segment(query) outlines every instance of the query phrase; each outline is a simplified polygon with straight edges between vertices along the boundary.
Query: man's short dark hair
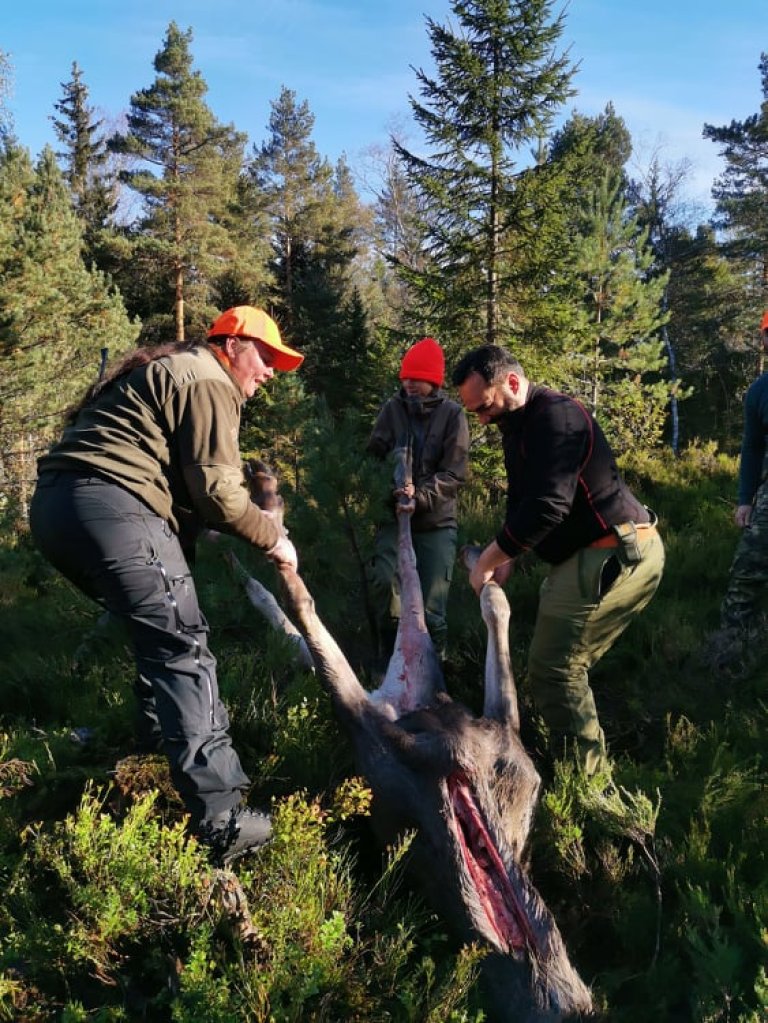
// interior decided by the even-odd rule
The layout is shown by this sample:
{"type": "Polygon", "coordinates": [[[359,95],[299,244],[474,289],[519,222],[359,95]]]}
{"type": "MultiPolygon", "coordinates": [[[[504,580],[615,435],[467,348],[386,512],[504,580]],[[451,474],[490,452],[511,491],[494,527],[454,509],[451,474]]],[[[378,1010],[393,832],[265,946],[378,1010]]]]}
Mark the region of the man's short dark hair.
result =
{"type": "Polygon", "coordinates": [[[461,386],[473,371],[478,373],[488,385],[495,383],[509,372],[524,376],[522,367],[516,358],[503,347],[490,344],[486,344],[476,348],[464,355],[454,369],[452,375],[452,382],[454,386],[461,386]]]}

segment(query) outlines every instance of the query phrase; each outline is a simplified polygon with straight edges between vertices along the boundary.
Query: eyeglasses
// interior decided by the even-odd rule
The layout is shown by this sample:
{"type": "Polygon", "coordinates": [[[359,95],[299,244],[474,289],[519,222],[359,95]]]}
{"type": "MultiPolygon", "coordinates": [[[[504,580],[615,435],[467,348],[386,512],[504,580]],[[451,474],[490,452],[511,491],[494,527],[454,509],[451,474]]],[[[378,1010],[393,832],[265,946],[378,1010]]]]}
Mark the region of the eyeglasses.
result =
{"type": "Polygon", "coordinates": [[[259,339],[252,338],[251,340],[266,368],[273,368],[275,356],[274,352],[263,342],[259,339]]]}

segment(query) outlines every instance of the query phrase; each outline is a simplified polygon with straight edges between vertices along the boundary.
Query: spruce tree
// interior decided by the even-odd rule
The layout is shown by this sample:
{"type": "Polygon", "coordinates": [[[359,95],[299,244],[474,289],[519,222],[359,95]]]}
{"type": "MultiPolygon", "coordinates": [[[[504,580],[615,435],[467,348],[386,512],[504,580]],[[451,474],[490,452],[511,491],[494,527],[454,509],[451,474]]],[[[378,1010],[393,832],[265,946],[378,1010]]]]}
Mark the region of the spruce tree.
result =
{"type": "Polygon", "coordinates": [[[670,319],[665,328],[673,341],[678,374],[689,395],[680,410],[680,444],[693,442],[699,438],[715,439],[725,450],[738,451],[743,423],[743,394],[757,372],[757,357],[749,342],[759,343],[757,321],[745,339],[740,327],[743,317],[744,283],[736,264],[726,257],[712,227],[703,224],[693,231],[677,224],[666,231],[664,241],[665,263],[670,273],[666,294],[670,319]]]}
{"type": "MultiPolygon", "coordinates": [[[[569,243],[563,247],[565,273],[574,266],[569,239],[574,238],[581,259],[588,251],[586,266],[600,252],[610,252],[616,269],[627,259],[636,263],[637,285],[643,287],[659,277],[668,283],[670,267],[664,252],[664,235],[670,228],[671,204],[679,177],[662,177],[658,163],[650,169],[644,186],[629,180],[625,166],[632,153],[632,140],[625,123],[609,102],[602,114],[590,118],[575,112],[553,137],[548,157],[553,166],[559,166],[562,189],[559,205],[565,212],[562,230],[569,243]]],[[[655,376],[662,367],[666,381],[673,448],[678,448],[678,399],[686,392],[679,382],[673,340],[666,327],[667,316],[661,316],[655,326],[644,327],[638,319],[638,307],[629,303],[622,314],[620,304],[613,304],[614,323],[610,330],[617,331],[616,315],[625,316],[624,326],[642,338],[644,330],[650,330],[650,353],[663,341],[665,357],[660,364],[653,356],[640,373],[634,415],[639,416],[649,372],[655,376]]],[[[664,412],[656,400],[663,394],[662,380],[656,379],[658,395],[649,401],[649,421],[654,427],[644,433],[649,443],[657,441],[664,412]]],[[[604,290],[606,263],[601,271],[593,263],[595,312],[598,318],[605,315],[600,306],[613,289],[604,290]]],[[[592,373],[588,386],[582,369],[580,388],[595,411],[598,407],[597,392],[603,385],[600,372],[592,373]]],[[[579,321],[573,319],[571,304],[567,302],[557,311],[563,337],[570,338],[579,321]]],[[[667,286],[656,288],[652,301],[659,301],[658,314],[667,311],[667,286]]],[[[595,340],[594,359],[605,353],[595,340]]],[[[574,360],[570,357],[566,363],[567,372],[573,372],[574,360]]],[[[553,298],[563,297],[560,289],[554,289],[553,298]]],[[[645,288],[644,298],[652,297],[645,288]]],[[[631,390],[626,378],[623,386],[631,390]]],[[[585,358],[583,350],[577,358],[585,358]]]]}
{"type": "Polygon", "coordinates": [[[309,252],[317,243],[323,231],[323,212],[327,207],[332,191],[332,169],[327,161],[321,158],[312,139],[314,120],[307,101],[297,102],[295,92],[283,87],[277,100],[272,102],[268,127],[269,137],[259,148],[255,147],[249,166],[249,174],[255,203],[266,215],[273,247],[273,270],[276,284],[275,303],[279,315],[288,332],[293,331],[297,313],[296,279],[309,252]]]}
{"type": "MultiPolygon", "coordinates": [[[[339,381],[352,382],[347,372],[355,362],[352,348],[367,347],[368,330],[360,328],[361,317],[367,321],[364,298],[367,279],[356,259],[371,233],[370,218],[357,197],[349,168],[343,156],[334,168],[319,155],[311,136],[314,120],[306,101],[298,104],[294,93],[284,87],[272,107],[268,140],[256,150],[249,168],[254,205],[266,214],[273,243],[274,311],[290,339],[306,354],[302,373],[310,392],[328,394],[332,409],[337,404],[332,394],[343,392],[339,381]]],[[[367,372],[354,374],[355,387],[338,400],[353,402],[366,399],[367,372]]]]}
{"type": "Polygon", "coordinates": [[[17,146],[6,146],[0,156],[0,373],[0,464],[3,493],[23,518],[30,486],[35,477],[35,460],[60,431],[63,414],[99,374],[103,347],[112,358],[131,348],[139,328],[128,320],[121,298],[98,270],[88,271],[81,258],[81,226],[71,208],[69,196],[51,148],[44,150],[37,167],[33,167],[26,151],[17,146]]]}
{"type": "Polygon", "coordinates": [[[369,247],[370,256],[365,266],[370,284],[367,303],[372,319],[385,347],[383,354],[384,362],[379,368],[383,379],[390,381],[395,376],[400,355],[415,339],[426,334],[439,333],[438,325],[426,319],[416,300],[416,295],[409,278],[422,272],[426,269],[424,217],[419,193],[408,177],[392,141],[387,148],[373,147],[370,152],[365,184],[375,199],[372,206],[373,221],[369,247]]]}
{"type": "Polygon", "coordinates": [[[482,324],[487,342],[500,340],[499,298],[510,285],[509,248],[518,259],[526,248],[520,237],[532,242],[538,230],[530,185],[526,181],[525,202],[515,200],[526,167],[520,165],[520,152],[546,135],[553,115],[571,93],[570,81],[573,71],[566,56],[557,56],[554,49],[563,27],[562,14],[550,21],[553,0],[452,0],[451,9],[457,20],[457,30],[426,19],[436,71],[434,78],[422,70],[417,71],[421,100],[411,99],[413,114],[424,135],[428,152],[422,157],[395,143],[411,181],[415,184],[425,205],[429,267],[422,272],[413,267],[409,277],[420,292],[425,310],[450,327],[482,324]]]}
{"type": "Polygon", "coordinates": [[[418,194],[409,182],[402,163],[392,147],[381,159],[381,183],[375,194],[375,213],[377,233],[382,253],[392,265],[421,269],[422,247],[423,236],[422,231],[423,216],[420,209],[418,194]]]}
{"type": "Polygon", "coordinates": [[[567,273],[558,284],[570,303],[570,329],[565,352],[569,364],[570,391],[582,397],[593,413],[598,416],[620,452],[639,444],[649,446],[659,442],[665,421],[670,383],[663,377],[667,362],[659,332],[667,317],[661,303],[668,276],[651,274],[653,254],[647,243],[647,232],[640,229],[636,219],[628,216],[622,189],[609,169],[583,205],[577,234],[570,242],[567,273]]]}
{"type": "Polygon", "coordinates": [[[64,148],[56,154],[63,162],[65,178],[70,188],[75,210],[84,223],[85,258],[87,262],[91,262],[97,250],[100,235],[113,216],[117,206],[116,184],[108,170],[109,153],[105,138],[100,132],[102,120],[94,120],[94,110],[88,103],[88,91],[78,65],[75,61],[72,66],[72,78],[62,85],[63,97],[54,105],[60,116],[51,118],[58,138],[64,148]]]}
{"type": "Polygon", "coordinates": [[[126,133],[113,136],[109,144],[114,151],[135,158],[138,167],[121,172],[121,179],[143,198],[144,214],[132,233],[129,253],[134,284],[132,311],[141,311],[147,333],[164,335],[169,325],[168,311],[172,307],[175,339],[184,340],[188,320],[195,335],[209,323],[217,302],[216,283],[224,262],[234,254],[235,242],[225,225],[226,217],[236,199],[245,138],[229,126],[219,125],[203,99],[208,88],[199,72],[193,69],[190,50],[192,31],[183,32],[172,22],[153,64],[157,75],[153,85],[132,95],[126,133]],[[152,299],[150,306],[139,307],[142,293],[152,299]],[[142,279],[136,288],[136,270],[142,279]]]}

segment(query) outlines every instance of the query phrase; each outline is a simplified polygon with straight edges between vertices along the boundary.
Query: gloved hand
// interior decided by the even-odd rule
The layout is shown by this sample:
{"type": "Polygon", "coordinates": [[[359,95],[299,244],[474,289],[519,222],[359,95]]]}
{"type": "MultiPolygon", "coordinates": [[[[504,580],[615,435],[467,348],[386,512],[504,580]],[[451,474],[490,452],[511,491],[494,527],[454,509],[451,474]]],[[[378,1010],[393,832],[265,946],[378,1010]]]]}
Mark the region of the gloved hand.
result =
{"type": "Polygon", "coordinates": [[[274,561],[278,566],[287,565],[296,571],[298,568],[298,557],[294,544],[285,536],[281,536],[273,547],[265,552],[267,557],[274,561]]]}

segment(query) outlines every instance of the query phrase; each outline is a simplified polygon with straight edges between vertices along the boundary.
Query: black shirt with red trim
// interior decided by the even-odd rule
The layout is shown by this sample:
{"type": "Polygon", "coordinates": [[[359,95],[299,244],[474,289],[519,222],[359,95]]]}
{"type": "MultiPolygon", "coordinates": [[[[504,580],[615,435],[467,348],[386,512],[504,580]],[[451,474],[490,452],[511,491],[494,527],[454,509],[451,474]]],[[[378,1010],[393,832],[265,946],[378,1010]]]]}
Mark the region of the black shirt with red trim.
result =
{"type": "Polygon", "coordinates": [[[611,526],[626,522],[645,523],[651,520],[648,511],[634,496],[622,478],[608,442],[599,425],[580,402],[563,394],[531,383],[525,404],[518,409],[503,414],[499,419],[508,483],[507,508],[504,526],[495,539],[503,551],[512,557],[532,549],[545,561],[558,564],[583,547],[608,534],[611,526]]]}

